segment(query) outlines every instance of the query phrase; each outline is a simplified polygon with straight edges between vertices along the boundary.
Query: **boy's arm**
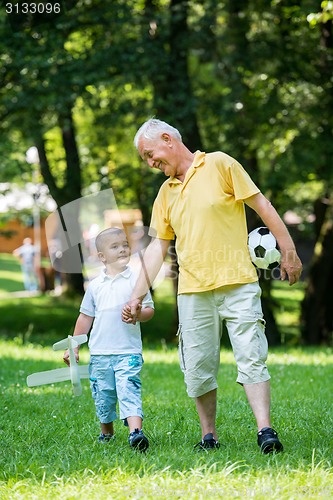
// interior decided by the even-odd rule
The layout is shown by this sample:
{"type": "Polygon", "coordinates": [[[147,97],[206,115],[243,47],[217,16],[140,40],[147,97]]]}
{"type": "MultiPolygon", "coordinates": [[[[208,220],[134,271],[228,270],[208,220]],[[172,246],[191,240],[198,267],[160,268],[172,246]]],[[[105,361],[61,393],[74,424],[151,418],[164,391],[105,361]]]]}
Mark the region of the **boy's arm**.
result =
{"type": "MultiPolygon", "coordinates": [[[[73,335],[73,336],[78,335],[84,334],[88,334],[91,328],[94,318],[83,313],[80,313],[77,319],[74,330],[73,335]]],[[[63,356],[63,359],[65,363],[69,366],[70,365],[69,358],[69,352],[70,351],[66,350],[63,356]]],[[[74,349],[76,360],[78,363],[79,359],[79,346],[74,349]]]]}
{"type": "Polygon", "coordinates": [[[144,307],[140,312],[137,317],[138,321],[140,322],[144,322],[148,321],[153,317],[154,313],[154,309],[150,307],[144,307]]]}

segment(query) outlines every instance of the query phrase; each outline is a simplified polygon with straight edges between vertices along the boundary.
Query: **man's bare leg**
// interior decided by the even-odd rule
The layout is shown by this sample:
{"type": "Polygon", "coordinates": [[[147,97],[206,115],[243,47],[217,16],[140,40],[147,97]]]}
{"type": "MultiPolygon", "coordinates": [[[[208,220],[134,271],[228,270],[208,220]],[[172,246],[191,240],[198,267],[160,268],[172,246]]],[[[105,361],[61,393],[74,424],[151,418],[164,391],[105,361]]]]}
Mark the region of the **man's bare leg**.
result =
{"type": "Polygon", "coordinates": [[[270,416],[270,381],[265,381],[267,382],[263,382],[252,384],[244,384],[243,386],[248,400],[256,420],[259,432],[263,427],[271,427],[270,416]]]}
{"type": "Polygon", "coordinates": [[[213,434],[215,440],[217,440],[216,427],[216,406],[217,390],[215,389],[199,397],[195,398],[196,406],[200,421],[202,432],[202,440],[206,434],[211,433],[213,434]]]}
{"type": "Polygon", "coordinates": [[[258,430],[258,444],[261,450],[265,455],[274,451],[277,452],[283,451],[283,446],[279,439],[275,430],[271,428],[270,415],[270,385],[269,381],[255,384],[245,384],[244,388],[250,405],[257,422],[258,430]]]}

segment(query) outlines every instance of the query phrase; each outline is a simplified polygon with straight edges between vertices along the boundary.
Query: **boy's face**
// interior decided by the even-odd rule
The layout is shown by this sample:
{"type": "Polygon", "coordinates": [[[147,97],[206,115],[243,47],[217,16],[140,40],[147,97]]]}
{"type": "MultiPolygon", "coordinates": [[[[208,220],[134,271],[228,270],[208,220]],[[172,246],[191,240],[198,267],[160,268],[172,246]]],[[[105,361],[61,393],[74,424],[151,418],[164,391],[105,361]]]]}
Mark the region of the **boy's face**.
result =
{"type": "Polygon", "coordinates": [[[125,233],[117,233],[119,234],[110,235],[103,243],[103,247],[102,251],[98,253],[100,260],[106,265],[112,265],[113,268],[118,269],[122,269],[126,266],[129,261],[130,257],[130,249],[126,237],[125,233]]]}

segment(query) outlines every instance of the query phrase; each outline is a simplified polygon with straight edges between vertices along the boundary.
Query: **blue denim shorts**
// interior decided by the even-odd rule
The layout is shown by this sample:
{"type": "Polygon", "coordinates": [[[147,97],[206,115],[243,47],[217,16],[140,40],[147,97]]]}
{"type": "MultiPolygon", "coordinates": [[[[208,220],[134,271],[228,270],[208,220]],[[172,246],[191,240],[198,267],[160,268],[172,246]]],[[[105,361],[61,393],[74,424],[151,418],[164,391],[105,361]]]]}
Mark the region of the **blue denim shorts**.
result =
{"type": "Polygon", "coordinates": [[[101,423],[109,423],[117,419],[116,405],[118,400],[119,408],[120,418],[125,419],[131,416],[138,416],[143,418],[141,394],[141,384],[140,373],[143,363],[142,355],[122,354],[120,355],[91,355],[89,367],[90,379],[90,386],[95,404],[97,417],[101,423]]]}

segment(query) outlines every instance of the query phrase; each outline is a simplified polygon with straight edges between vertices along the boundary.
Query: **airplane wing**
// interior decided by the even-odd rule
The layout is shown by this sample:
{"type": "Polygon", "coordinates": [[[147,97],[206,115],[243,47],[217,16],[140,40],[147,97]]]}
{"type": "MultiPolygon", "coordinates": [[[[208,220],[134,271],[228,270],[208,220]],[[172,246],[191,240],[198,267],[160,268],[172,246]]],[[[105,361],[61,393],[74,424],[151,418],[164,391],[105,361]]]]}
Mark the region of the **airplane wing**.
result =
{"type": "Polygon", "coordinates": [[[89,337],[85,334],[81,334],[83,335],[77,335],[73,337],[72,336],[68,336],[68,338],[66,338],[53,344],[53,350],[60,350],[67,349],[71,347],[74,348],[81,344],[87,342],[88,338],[89,337]]]}
{"type": "Polygon", "coordinates": [[[79,367],[78,365],[79,375],[80,373],[80,378],[90,378],[89,369],[89,365],[80,365],[79,367]]]}
{"type": "Polygon", "coordinates": [[[69,366],[64,368],[61,368],[42,372],[38,372],[30,375],[27,378],[27,384],[29,387],[36,386],[71,380],[71,375],[69,366]]]}
{"type": "MultiPolygon", "coordinates": [[[[32,374],[27,377],[27,385],[30,387],[59,382],[72,380],[70,367],[64,367],[66,368],[61,368],[32,374]]],[[[89,378],[89,374],[88,365],[77,366],[80,378],[89,378]]]]}

